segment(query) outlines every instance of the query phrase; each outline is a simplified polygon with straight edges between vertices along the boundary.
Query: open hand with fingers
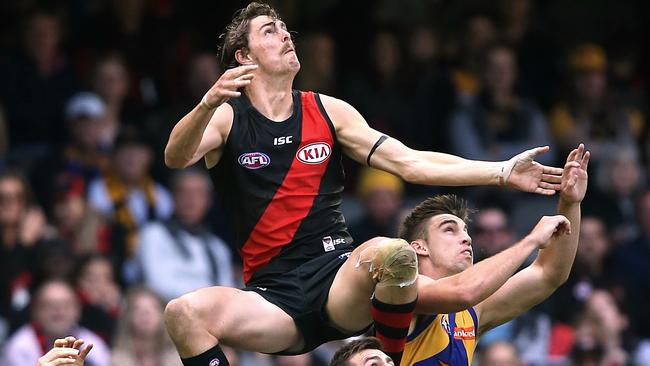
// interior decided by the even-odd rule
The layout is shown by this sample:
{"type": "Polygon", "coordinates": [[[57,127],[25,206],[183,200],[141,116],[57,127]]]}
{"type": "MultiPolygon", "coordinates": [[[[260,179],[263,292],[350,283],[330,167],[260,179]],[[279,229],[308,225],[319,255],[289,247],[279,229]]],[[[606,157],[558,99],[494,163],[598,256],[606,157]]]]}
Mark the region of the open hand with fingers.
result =
{"type": "Polygon", "coordinates": [[[240,96],[241,94],[238,89],[249,85],[254,77],[253,71],[257,69],[258,65],[245,65],[226,70],[205,95],[201,101],[200,105],[210,110],[216,108],[225,102],[230,98],[235,98],[240,96]]]}
{"type": "Polygon", "coordinates": [[[563,170],[562,168],[550,167],[540,164],[534,160],[539,155],[547,152],[550,148],[546,146],[544,147],[539,147],[524,151],[507,161],[503,168],[502,175],[503,182],[508,186],[522,191],[536,193],[546,195],[553,195],[560,187],[561,178],[563,170]]]}
{"type": "Polygon", "coordinates": [[[568,219],[562,215],[556,215],[554,216],[543,216],[538,223],[528,235],[527,238],[533,241],[537,245],[538,249],[545,249],[550,243],[552,238],[562,235],[569,235],[571,232],[571,225],[568,219]]]}
{"type": "Polygon", "coordinates": [[[92,343],[90,343],[82,350],[81,348],[85,342],[81,339],[77,339],[74,337],[70,336],[63,339],[57,339],[54,343],[54,347],[38,360],[36,366],[83,366],[87,355],[93,347],[92,343]]]}
{"type": "Polygon", "coordinates": [[[590,152],[585,150],[584,144],[580,144],[576,149],[572,150],[567,159],[562,176],[561,182],[560,197],[563,202],[570,203],[579,203],[584,199],[586,192],[588,181],[587,169],[590,157],[590,152]]]}

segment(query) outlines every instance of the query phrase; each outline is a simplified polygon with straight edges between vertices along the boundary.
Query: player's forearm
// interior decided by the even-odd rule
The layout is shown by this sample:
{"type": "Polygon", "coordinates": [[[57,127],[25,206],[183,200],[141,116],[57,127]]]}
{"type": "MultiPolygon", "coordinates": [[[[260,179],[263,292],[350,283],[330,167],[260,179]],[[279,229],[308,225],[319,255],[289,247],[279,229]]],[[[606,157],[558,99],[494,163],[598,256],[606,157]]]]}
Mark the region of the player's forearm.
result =
{"type": "Polygon", "coordinates": [[[500,288],[516,271],[536,248],[537,244],[528,238],[524,238],[520,242],[505,250],[472,266],[459,274],[444,278],[438,281],[427,284],[420,290],[417,311],[421,313],[448,313],[463,310],[475,305],[484,300],[500,288]],[[448,294],[453,297],[448,299],[441,297],[441,295],[448,294]]]}
{"type": "Polygon", "coordinates": [[[554,239],[555,241],[545,249],[541,250],[536,261],[542,268],[544,279],[556,287],[558,287],[567,280],[573,264],[577,249],[580,229],[581,213],[580,203],[568,203],[560,199],[558,204],[557,213],[565,216],[571,222],[571,235],[561,235],[554,239]]]}
{"type": "Polygon", "coordinates": [[[455,186],[484,185],[495,185],[500,184],[500,178],[505,166],[505,162],[496,162],[469,160],[453,155],[443,153],[419,151],[415,162],[411,168],[411,174],[407,174],[412,179],[408,179],[411,183],[432,185],[455,186]]]}
{"type": "Polygon", "coordinates": [[[176,124],[171,133],[165,151],[165,162],[168,167],[173,168],[182,168],[187,166],[193,159],[195,154],[198,149],[205,130],[215,110],[204,107],[199,104],[176,124]]]}

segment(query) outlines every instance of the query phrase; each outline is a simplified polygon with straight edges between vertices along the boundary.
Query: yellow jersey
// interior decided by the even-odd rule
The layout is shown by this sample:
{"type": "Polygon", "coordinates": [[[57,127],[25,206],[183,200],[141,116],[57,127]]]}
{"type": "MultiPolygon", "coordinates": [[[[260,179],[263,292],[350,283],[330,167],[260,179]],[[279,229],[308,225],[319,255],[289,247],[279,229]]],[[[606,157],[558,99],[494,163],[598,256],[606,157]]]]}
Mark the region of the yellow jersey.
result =
{"type": "Polygon", "coordinates": [[[448,314],[441,314],[428,316],[418,323],[412,333],[408,335],[401,362],[402,366],[470,366],[477,341],[478,320],[474,308],[459,312],[448,314]]]}

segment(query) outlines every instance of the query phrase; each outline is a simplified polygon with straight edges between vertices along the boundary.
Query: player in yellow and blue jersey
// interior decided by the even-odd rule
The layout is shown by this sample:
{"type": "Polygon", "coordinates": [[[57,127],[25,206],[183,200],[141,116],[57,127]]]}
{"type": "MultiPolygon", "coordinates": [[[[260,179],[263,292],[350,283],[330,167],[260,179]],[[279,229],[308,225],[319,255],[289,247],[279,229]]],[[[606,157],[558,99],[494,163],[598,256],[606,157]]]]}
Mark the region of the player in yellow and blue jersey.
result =
{"type": "MultiPolygon", "coordinates": [[[[417,312],[438,314],[417,316],[413,321],[401,364],[405,366],[447,365],[454,366],[471,366],[475,346],[481,334],[516,317],[548,297],[568,278],[577,248],[580,223],[580,204],[586,192],[587,184],[587,169],[590,153],[581,145],[569,154],[561,180],[560,197],[557,210],[558,216],[543,217],[533,231],[509,250],[539,245],[540,233],[551,228],[556,231],[547,246],[540,250],[536,259],[532,264],[511,277],[491,295],[474,306],[468,306],[466,310],[447,313],[439,310],[445,308],[454,309],[458,304],[440,304],[438,293],[420,294],[417,312]],[[567,226],[565,236],[561,225],[557,223],[565,218],[570,222],[571,231],[567,226]]],[[[404,221],[400,230],[400,237],[408,241],[418,254],[420,278],[420,287],[425,286],[428,281],[440,281],[471,269],[473,262],[471,239],[467,232],[468,210],[465,201],[453,195],[442,195],[430,198],[418,205],[404,221]]],[[[499,268],[494,268],[494,275],[498,276],[499,268]]],[[[469,287],[466,291],[475,291],[469,287]]]]}

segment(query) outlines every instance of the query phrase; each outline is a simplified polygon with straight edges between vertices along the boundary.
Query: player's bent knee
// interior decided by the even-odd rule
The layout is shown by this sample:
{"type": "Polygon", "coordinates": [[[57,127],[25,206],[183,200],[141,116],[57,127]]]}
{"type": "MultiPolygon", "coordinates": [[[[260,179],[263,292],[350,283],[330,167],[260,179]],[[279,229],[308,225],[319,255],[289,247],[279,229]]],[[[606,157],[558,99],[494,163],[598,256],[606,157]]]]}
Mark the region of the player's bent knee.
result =
{"type": "Polygon", "coordinates": [[[177,298],[170,301],[165,308],[164,313],[165,322],[170,333],[174,333],[180,327],[186,327],[191,324],[192,321],[196,316],[190,301],[185,295],[181,297],[177,298]]]}
{"type": "Polygon", "coordinates": [[[376,244],[363,249],[359,256],[356,267],[360,268],[362,264],[368,264],[369,271],[377,286],[395,286],[402,287],[411,285],[416,281],[418,274],[418,270],[417,255],[411,246],[404,239],[385,239],[376,244]]]}

